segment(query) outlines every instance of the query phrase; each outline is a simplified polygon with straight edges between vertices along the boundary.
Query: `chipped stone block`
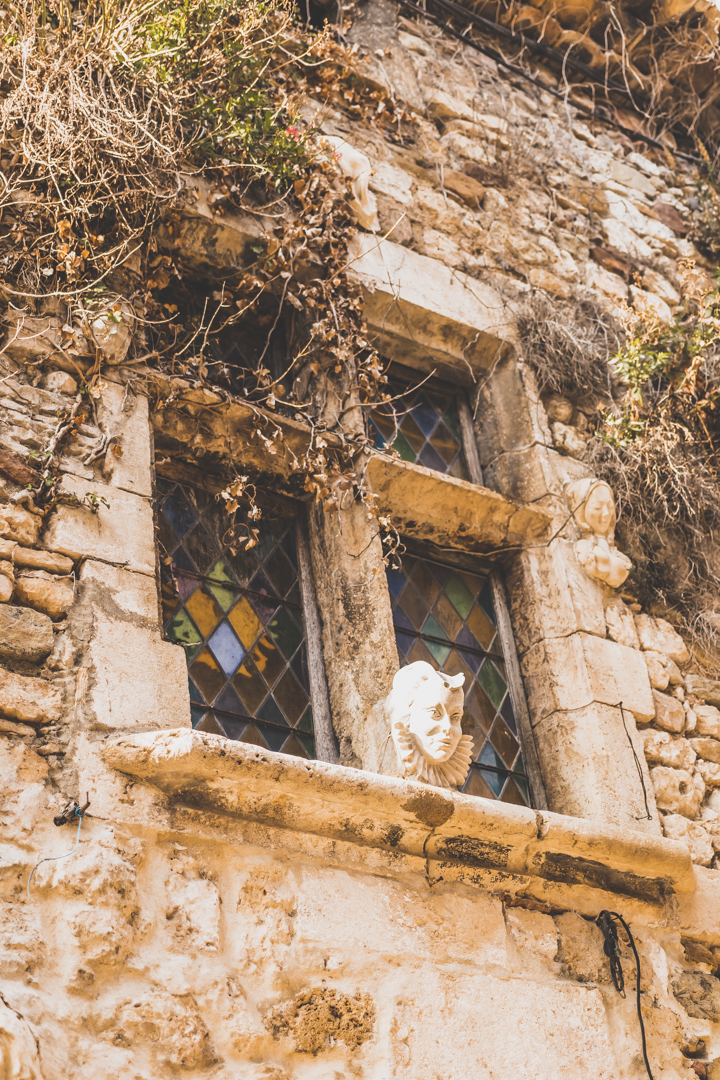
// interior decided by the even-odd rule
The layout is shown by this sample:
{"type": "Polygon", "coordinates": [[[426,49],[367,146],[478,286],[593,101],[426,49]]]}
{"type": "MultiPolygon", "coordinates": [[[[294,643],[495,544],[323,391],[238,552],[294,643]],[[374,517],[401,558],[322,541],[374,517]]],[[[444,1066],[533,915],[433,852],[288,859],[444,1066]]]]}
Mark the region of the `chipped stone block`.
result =
{"type": "Polygon", "coordinates": [[[70,375],[63,371],[58,370],[48,373],[43,379],[42,384],[47,391],[73,395],[77,393],[78,386],[76,380],[70,375]]]}
{"type": "Polygon", "coordinates": [[[685,664],[689,662],[690,657],[684,642],[669,622],[660,618],[653,617],[646,614],[639,614],[634,617],[638,635],[642,648],[666,655],[678,664],[685,664]]]}
{"type": "Polygon", "coordinates": [[[23,724],[14,723],[8,720],[0,718],[0,732],[25,736],[30,735],[34,736],[35,732],[33,728],[23,724]]]}
{"type": "Polygon", "coordinates": [[[652,693],[655,705],[655,711],[654,722],[656,726],[666,731],[677,733],[682,732],[685,726],[685,713],[679,700],[653,689],[652,693]]]}
{"type": "Polygon", "coordinates": [[[690,820],[679,814],[668,814],[663,821],[663,832],[666,837],[686,844],[690,851],[693,862],[703,866],[710,866],[714,855],[714,851],[710,836],[702,824],[690,820]]]}
{"type": "Polygon", "coordinates": [[[12,598],[15,585],[14,570],[12,563],[4,562],[0,562],[0,603],[8,603],[12,598]]]}
{"type": "Polygon", "coordinates": [[[710,737],[699,737],[688,740],[693,749],[699,758],[703,760],[720,764],[720,741],[710,737]]]}
{"type": "Polygon", "coordinates": [[[696,731],[698,735],[709,736],[720,740],[720,710],[714,706],[710,705],[695,705],[693,710],[696,717],[696,731]]]}
{"type": "Polygon", "coordinates": [[[159,627],[160,619],[158,604],[158,595],[155,578],[144,574],[136,573],[87,558],[82,564],[79,577],[81,584],[88,584],[99,588],[101,592],[107,596],[111,612],[114,605],[121,613],[136,615],[151,621],[159,627]]]}
{"type": "Polygon", "coordinates": [[[43,613],[53,620],[57,620],[65,616],[71,607],[74,596],[74,582],[72,578],[56,576],[39,570],[21,573],[17,579],[15,593],[17,601],[43,613]]]}
{"type": "Polygon", "coordinates": [[[586,446],[585,441],[581,438],[576,429],[567,425],[556,422],[551,425],[554,441],[556,446],[571,456],[578,459],[582,459],[586,450],[586,446]]]}
{"type": "Polygon", "coordinates": [[[677,999],[689,1016],[714,1022],[720,1021],[720,981],[712,976],[702,973],[683,972],[672,978],[672,989],[677,999]]]}
{"type": "Polygon", "coordinates": [[[639,649],[640,645],[632,614],[627,606],[621,598],[616,596],[611,599],[605,606],[605,615],[608,636],[614,641],[629,648],[639,649]]]}
{"type": "Polygon", "coordinates": [[[358,991],[351,997],[332,988],[319,987],[297,994],[293,999],[271,1010],[264,1022],[275,1040],[285,1037],[292,1039],[296,1051],[315,1054],[339,1041],[344,1042],[350,1050],[356,1049],[373,1036],[376,1014],[376,1007],[370,995],[358,991]]]}
{"type": "Polygon", "coordinates": [[[666,664],[662,661],[667,660],[662,654],[652,651],[646,651],[644,655],[648,669],[648,673],[652,688],[663,691],[668,687],[670,680],[670,676],[666,664]]]}
{"type": "Polygon", "coordinates": [[[43,679],[23,676],[0,669],[0,712],[10,719],[34,723],[43,723],[59,720],[62,713],[62,697],[60,691],[50,683],[43,679]]]}
{"type": "Polygon", "coordinates": [[[53,573],[67,575],[73,571],[73,561],[65,556],[40,549],[30,549],[21,547],[15,542],[0,540],[0,557],[7,559],[17,568],[42,570],[53,573]]]}
{"type": "Polygon", "coordinates": [[[10,660],[36,662],[44,660],[52,650],[54,644],[52,622],[46,615],[33,610],[12,605],[5,604],[0,606],[0,657],[10,660]]]}
{"type": "Polygon", "coordinates": [[[657,766],[649,770],[658,809],[676,813],[691,819],[698,817],[705,792],[705,784],[701,776],[688,770],[657,766]]]}
{"type": "Polygon", "coordinates": [[[697,754],[690,742],[684,738],[672,738],[669,733],[648,728],[641,733],[643,740],[646,759],[649,763],[654,765],[658,764],[671,768],[691,770],[696,760],[697,754]]]}
{"type": "Polygon", "coordinates": [[[698,759],[695,766],[696,772],[700,774],[706,786],[713,788],[720,787],[720,764],[715,763],[698,759]]]}
{"type": "Polygon", "coordinates": [[[131,569],[150,574],[155,574],[155,557],[153,515],[150,500],[106,484],[93,484],[76,477],[64,475],[60,485],[61,493],[83,500],[89,491],[108,501],[109,507],[101,503],[96,514],[86,505],[60,505],[51,513],[45,537],[45,546],[73,558],[90,557],[124,565],[131,569]]]}
{"type": "Polygon", "coordinates": [[[89,646],[89,655],[95,670],[95,676],[87,697],[88,707],[93,717],[92,726],[104,731],[189,727],[191,723],[186,663],[183,648],[162,640],[158,632],[129,624],[97,611],[95,617],[94,634],[89,646]]]}
{"type": "Polygon", "coordinates": [[[217,953],[219,942],[220,899],[216,885],[192,859],[178,856],[171,860],[171,872],[166,882],[167,905],[165,913],[166,922],[173,935],[175,946],[181,949],[196,949],[217,953]]]}
{"type": "Polygon", "coordinates": [[[23,545],[31,546],[37,543],[42,525],[42,519],[39,515],[31,513],[22,507],[4,504],[0,506],[0,536],[23,545]]]}
{"type": "Polygon", "coordinates": [[[610,982],[610,973],[609,962],[604,953],[604,941],[602,933],[597,925],[584,919],[578,913],[570,911],[554,918],[558,934],[558,949],[557,958],[568,976],[582,982],[605,983],[610,982]]]}

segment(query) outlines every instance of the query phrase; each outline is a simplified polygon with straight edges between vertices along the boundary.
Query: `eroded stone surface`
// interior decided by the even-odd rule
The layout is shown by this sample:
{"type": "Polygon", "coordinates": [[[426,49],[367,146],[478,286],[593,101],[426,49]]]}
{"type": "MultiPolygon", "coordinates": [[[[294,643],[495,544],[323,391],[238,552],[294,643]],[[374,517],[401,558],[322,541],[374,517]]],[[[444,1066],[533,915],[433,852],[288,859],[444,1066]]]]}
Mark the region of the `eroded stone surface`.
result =
{"type": "Polygon", "coordinates": [[[13,605],[6,604],[0,606],[0,657],[10,660],[37,662],[42,661],[52,650],[54,641],[51,621],[45,614],[13,605]]]}

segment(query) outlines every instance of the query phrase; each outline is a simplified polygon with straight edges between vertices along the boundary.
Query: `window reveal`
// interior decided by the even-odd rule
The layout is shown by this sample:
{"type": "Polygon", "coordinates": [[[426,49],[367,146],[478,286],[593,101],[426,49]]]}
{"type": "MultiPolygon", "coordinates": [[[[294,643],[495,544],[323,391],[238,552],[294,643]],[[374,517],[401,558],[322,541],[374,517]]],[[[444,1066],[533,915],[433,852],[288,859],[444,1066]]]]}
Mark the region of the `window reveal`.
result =
{"type": "Polygon", "coordinates": [[[293,519],[259,521],[259,545],[234,555],[224,541],[228,521],[213,496],[202,490],[186,488],[159,478],[160,500],[158,522],[161,547],[163,623],[167,637],[185,648],[188,666],[192,721],[195,728],[308,759],[316,757],[308,675],[304,624],[293,519]]]}
{"type": "MultiPolygon", "coordinates": [[[[422,386],[370,411],[368,422],[368,432],[378,450],[390,447],[398,452],[400,459],[466,480],[468,476],[458,415],[457,401],[454,392],[422,386]]],[[[391,392],[395,397],[407,388],[391,382],[391,392]]]]}
{"type": "Polygon", "coordinates": [[[401,569],[387,569],[396,639],[401,665],[423,660],[451,674],[465,673],[465,712],[462,731],[473,736],[473,762],[463,789],[465,793],[522,805],[531,805],[517,722],[507,684],[507,676],[489,578],[404,554],[401,569]]]}

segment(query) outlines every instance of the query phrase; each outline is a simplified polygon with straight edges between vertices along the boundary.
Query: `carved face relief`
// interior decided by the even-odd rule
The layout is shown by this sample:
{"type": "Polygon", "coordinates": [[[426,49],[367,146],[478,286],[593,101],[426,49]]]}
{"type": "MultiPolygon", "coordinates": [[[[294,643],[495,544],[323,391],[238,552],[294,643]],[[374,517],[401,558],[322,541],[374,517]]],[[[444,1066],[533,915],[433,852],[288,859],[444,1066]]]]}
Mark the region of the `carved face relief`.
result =
{"type": "Polygon", "coordinates": [[[436,671],[427,663],[420,661],[399,670],[393,681],[393,689],[385,701],[385,711],[391,723],[392,736],[406,777],[419,780],[442,787],[454,788],[465,781],[472,756],[472,737],[463,734],[461,726],[464,700],[462,688],[464,675],[452,676],[436,671]]]}
{"type": "Polygon", "coordinates": [[[616,514],[613,493],[608,484],[595,478],[585,478],[568,484],[564,493],[566,502],[582,534],[582,539],[575,542],[574,549],[577,560],[589,576],[613,588],[619,587],[626,579],[632,566],[630,559],[616,548],[614,541],[616,514]]]}
{"type": "Polygon", "coordinates": [[[603,482],[593,487],[585,503],[584,512],[585,519],[589,527],[596,535],[605,536],[614,528],[616,517],[614,500],[612,492],[608,485],[603,482]]]}

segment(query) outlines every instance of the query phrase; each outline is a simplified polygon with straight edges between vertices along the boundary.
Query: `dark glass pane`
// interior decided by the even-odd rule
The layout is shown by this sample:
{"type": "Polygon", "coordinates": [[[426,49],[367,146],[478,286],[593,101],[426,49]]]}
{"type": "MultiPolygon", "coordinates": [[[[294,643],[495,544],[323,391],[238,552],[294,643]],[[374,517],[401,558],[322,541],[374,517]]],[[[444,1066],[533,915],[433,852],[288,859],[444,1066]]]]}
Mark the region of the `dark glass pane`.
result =
{"type": "Polygon", "coordinates": [[[501,706],[507,687],[503,679],[491,660],[486,659],[478,675],[478,679],[496,709],[501,706]]]}
{"type": "Polygon", "coordinates": [[[443,593],[438,599],[433,609],[433,614],[440,626],[444,635],[451,641],[455,641],[458,634],[463,626],[463,621],[445,594],[443,593]]]}
{"type": "Polygon", "coordinates": [[[416,405],[412,408],[412,415],[418,427],[427,438],[431,436],[439,420],[439,415],[437,409],[432,406],[425,396],[422,396],[416,405]]]}
{"type": "Polygon", "coordinates": [[[487,798],[493,800],[496,798],[495,792],[487,783],[485,775],[475,767],[471,767],[470,772],[463,789],[464,793],[478,797],[487,798]]]}
{"type": "Polygon", "coordinates": [[[211,704],[226,682],[226,676],[219,666],[209,649],[205,646],[190,666],[190,672],[205,701],[211,704]]]}
{"type": "Polygon", "coordinates": [[[291,662],[291,666],[301,686],[309,696],[310,689],[305,645],[296,654],[291,662]]]}
{"type": "Polygon", "coordinates": [[[197,726],[197,730],[205,732],[224,736],[225,733],[219,725],[216,718],[212,712],[207,712],[204,717],[197,726]]]}
{"type": "Polygon", "coordinates": [[[504,702],[500,711],[509,729],[517,736],[518,731],[517,724],[510,695],[508,694],[504,702]]]}
{"type": "Polygon", "coordinates": [[[287,660],[291,659],[301,642],[303,637],[302,633],[287,607],[280,607],[268,626],[269,632],[287,660]]]}
{"type": "Polygon", "coordinates": [[[412,583],[408,583],[399,598],[398,605],[399,609],[405,613],[414,629],[419,630],[422,626],[428,613],[428,604],[417,591],[412,583]]]}
{"type": "Polygon", "coordinates": [[[451,473],[467,477],[454,395],[435,388],[408,389],[399,385],[394,388],[397,400],[374,409],[368,421],[368,436],[380,450],[390,445],[403,460],[421,465],[446,474],[451,473]]]}
{"type": "Polygon", "coordinates": [[[295,582],[296,572],[282,548],[278,545],[264,564],[264,569],[277,596],[285,597],[295,582]]]}
{"type": "Polygon", "coordinates": [[[272,694],[292,727],[297,723],[308,704],[307,694],[303,690],[289,667],[278,681],[272,694]]]}
{"type": "Polygon", "coordinates": [[[177,537],[182,539],[195,522],[197,515],[177,489],[175,493],[168,496],[162,504],[162,511],[177,537]]]}
{"type": "Polygon", "coordinates": [[[267,694],[267,687],[255,664],[251,658],[247,658],[233,677],[232,683],[245,707],[244,711],[251,715],[255,715],[267,694]]]}
{"type": "Polygon", "coordinates": [[[227,683],[225,687],[215,700],[214,705],[215,712],[221,715],[228,713],[236,716],[240,716],[246,712],[231,684],[227,683]]]}
{"type": "Polygon", "coordinates": [[[446,464],[438,452],[433,445],[427,442],[418,456],[417,463],[425,467],[435,471],[446,472],[446,464]]]}
{"type": "Polygon", "coordinates": [[[269,686],[272,687],[284,669],[285,661],[279,650],[267,635],[263,635],[251,653],[253,661],[269,686]]]}
{"type": "Polygon", "coordinates": [[[502,717],[498,715],[490,735],[491,742],[496,751],[500,754],[504,765],[508,768],[512,768],[519,751],[519,744],[517,739],[508,729],[502,717]]]}

